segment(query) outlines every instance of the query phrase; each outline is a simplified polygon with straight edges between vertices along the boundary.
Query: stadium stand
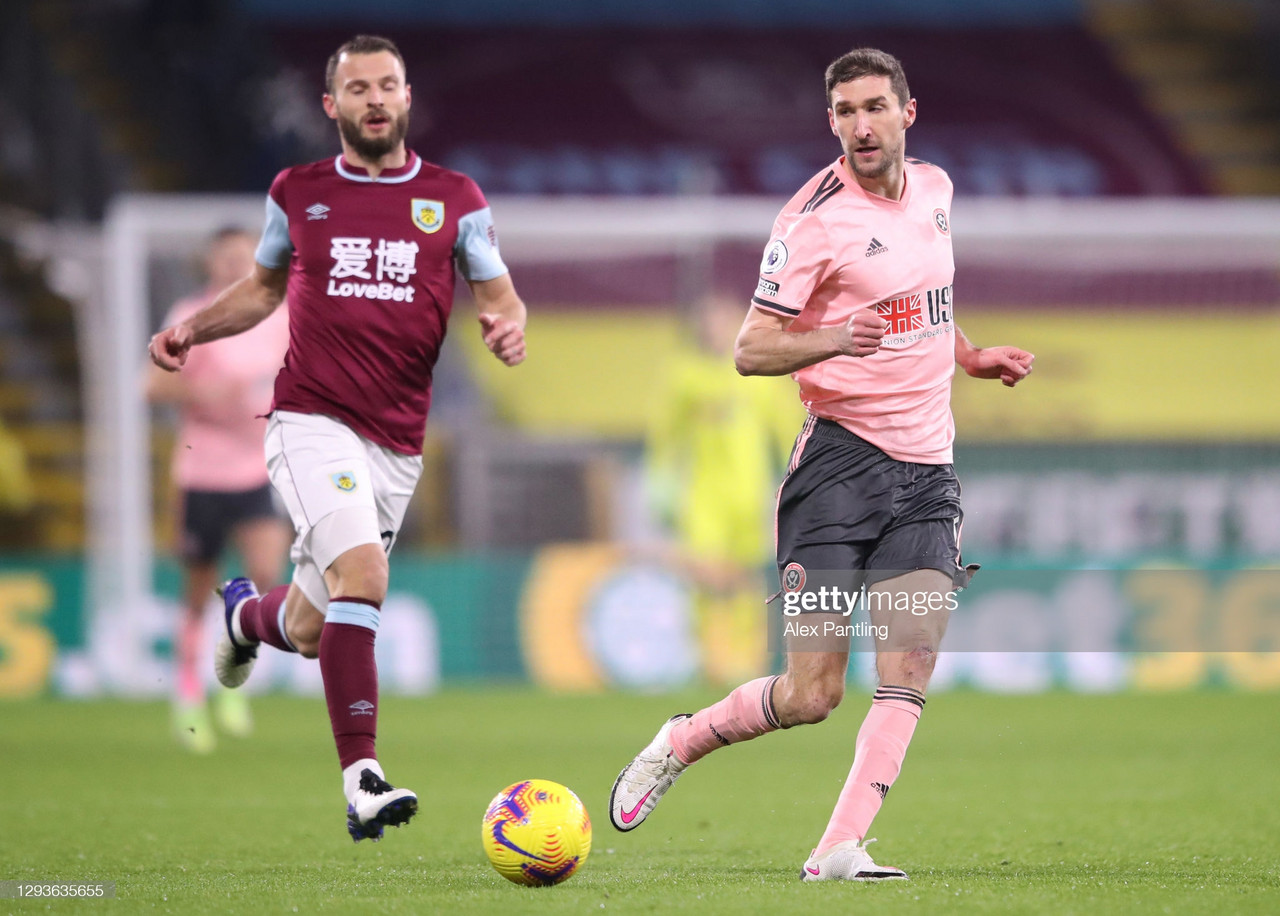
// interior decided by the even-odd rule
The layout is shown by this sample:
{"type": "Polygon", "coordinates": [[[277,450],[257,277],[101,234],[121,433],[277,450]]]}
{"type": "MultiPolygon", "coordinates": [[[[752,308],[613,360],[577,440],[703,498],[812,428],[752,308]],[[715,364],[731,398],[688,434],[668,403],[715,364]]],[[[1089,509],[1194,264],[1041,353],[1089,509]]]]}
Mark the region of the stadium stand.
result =
{"type": "Polygon", "coordinates": [[[25,486],[26,492],[8,492],[3,500],[11,509],[4,525],[3,547],[75,550],[84,542],[83,432],[79,412],[80,393],[79,362],[75,336],[66,330],[74,325],[71,303],[48,288],[44,281],[42,265],[25,263],[0,235],[0,325],[3,329],[3,346],[0,353],[3,380],[0,384],[0,427],[7,426],[5,450],[12,473],[5,474],[5,490],[25,486]]]}
{"type": "MultiPolygon", "coordinates": [[[[820,76],[827,62],[856,42],[890,48],[904,61],[923,114],[912,132],[912,154],[949,169],[960,195],[1065,195],[1202,194],[1208,187],[1189,157],[1139,99],[1102,44],[1082,26],[1039,28],[982,27],[963,32],[885,26],[862,29],[546,29],[537,31],[453,28],[397,29],[422,111],[414,142],[424,155],[473,174],[490,193],[788,193],[830,159],[820,76]],[[501,98],[501,116],[476,118],[501,98]]],[[[272,41],[288,71],[315,93],[320,87],[314,61],[343,39],[343,29],[276,28],[272,41]]]]}
{"type": "Polygon", "coordinates": [[[1280,64],[1280,13],[1275,4],[1245,0],[1219,0],[1213,4],[1186,0],[1108,0],[1093,4],[1091,22],[1110,47],[1123,70],[1134,80],[1147,104],[1170,124],[1182,147],[1210,174],[1213,190],[1228,194],[1280,194],[1280,64]]]}

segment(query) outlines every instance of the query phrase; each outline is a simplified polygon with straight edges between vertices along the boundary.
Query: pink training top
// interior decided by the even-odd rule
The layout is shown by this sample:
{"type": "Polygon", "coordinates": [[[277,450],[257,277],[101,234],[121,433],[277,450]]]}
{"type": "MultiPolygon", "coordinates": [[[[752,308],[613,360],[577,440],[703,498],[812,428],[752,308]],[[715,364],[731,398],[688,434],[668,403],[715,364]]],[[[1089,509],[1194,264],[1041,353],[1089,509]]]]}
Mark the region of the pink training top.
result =
{"type": "Polygon", "coordinates": [[[273,409],[325,415],[337,419],[371,441],[404,454],[421,455],[433,375],[452,308],[456,271],[469,281],[488,281],[508,273],[499,255],[491,211],[477,184],[465,175],[434,165],[409,152],[405,166],[382,170],[376,178],[340,156],[283,170],[272,184],[266,205],[267,219],[255,259],[266,268],[289,268],[287,294],[291,316],[291,337],[287,359],[276,383],[273,409]]]}
{"type": "MultiPolygon", "coordinates": [[[[271,402],[273,385],[288,345],[289,327],[287,306],[281,305],[266,319],[245,333],[193,347],[180,375],[209,401],[181,408],[172,472],[175,483],[183,489],[228,492],[254,489],[269,483],[264,454],[265,417],[271,402]]],[[[174,304],[163,326],[169,327],[181,322],[209,304],[218,291],[209,291],[174,304]]]]}
{"type": "Polygon", "coordinates": [[[955,343],[952,291],[954,265],[948,224],[953,185],[944,171],[927,163],[907,159],[903,197],[898,202],[866,192],[850,175],[843,157],[813,177],[785,206],[777,219],[763,261],[753,305],[767,312],[794,319],[787,330],[798,332],[841,325],[858,309],[874,307],[889,325],[879,351],[867,357],[836,356],[793,373],[804,405],[815,416],[834,420],[896,459],[925,464],[951,463],[955,424],[949,407],[955,343]]]}

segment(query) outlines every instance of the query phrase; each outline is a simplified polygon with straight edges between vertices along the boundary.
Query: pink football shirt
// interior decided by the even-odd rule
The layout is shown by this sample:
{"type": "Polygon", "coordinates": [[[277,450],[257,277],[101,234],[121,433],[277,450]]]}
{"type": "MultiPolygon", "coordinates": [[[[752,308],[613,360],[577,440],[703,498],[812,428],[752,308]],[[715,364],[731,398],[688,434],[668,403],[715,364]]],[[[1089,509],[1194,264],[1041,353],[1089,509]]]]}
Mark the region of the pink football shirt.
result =
{"type": "MultiPolygon", "coordinates": [[[[282,304],[266,319],[247,332],[191,348],[181,377],[209,399],[205,402],[181,409],[172,472],[176,484],[184,489],[228,492],[253,489],[269,483],[264,454],[265,415],[270,406],[275,378],[283,363],[289,339],[288,308],[282,304]]],[[[198,312],[212,301],[218,291],[209,291],[174,304],[163,326],[170,327],[198,312]]]]}
{"type": "Polygon", "coordinates": [[[928,464],[951,463],[954,429],[950,400],[955,343],[952,290],[954,271],[949,219],[953,185],[944,171],[929,164],[907,159],[903,197],[897,202],[865,191],[850,175],[842,158],[813,177],[788,203],[777,218],[762,264],[753,306],[792,320],[789,331],[800,332],[841,325],[858,309],[875,308],[889,325],[879,351],[867,357],[836,356],[793,373],[802,401],[812,415],[833,420],[898,460],[928,464]]]}

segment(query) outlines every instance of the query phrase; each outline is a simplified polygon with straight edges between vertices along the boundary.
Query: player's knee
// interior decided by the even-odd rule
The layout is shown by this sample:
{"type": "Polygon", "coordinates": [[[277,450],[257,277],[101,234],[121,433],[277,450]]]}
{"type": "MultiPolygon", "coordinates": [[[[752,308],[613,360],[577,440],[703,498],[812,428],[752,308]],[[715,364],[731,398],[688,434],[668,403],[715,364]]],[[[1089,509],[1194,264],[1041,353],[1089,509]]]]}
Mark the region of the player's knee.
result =
{"type": "Polygon", "coordinates": [[[906,654],[906,662],[910,672],[926,677],[931,675],[936,664],[937,658],[937,651],[932,646],[919,646],[906,654]]]}
{"type": "Polygon", "coordinates": [[[362,545],[343,554],[330,568],[325,577],[331,596],[358,597],[380,602],[385,598],[389,582],[389,566],[386,555],[380,545],[362,545]]]}
{"type": "Polygon", "coordinates": [[[783,717],[784,726],[804,724],[816,724],[825,720],[840,703],[844,695],[844,684],[842,680],[824,679],[794,692],[788,715],[783,717]]]}
{"type": "Polygon", "coordinates": [[[325,619],[319,615],[308,615],[294,621],[290,621],[287,626],[289,639],[302,657],[310,659],[318,658],[319,652],[320,639],[325,619]]]}
{"type": "Polygon", "coordinates": [[[885,670],[880,671],[882,683],[912,687],[914,689],[923,690],[927,687],[937,661],[937,652],[931,645],[920,645],[895,656],[885,670]]]}

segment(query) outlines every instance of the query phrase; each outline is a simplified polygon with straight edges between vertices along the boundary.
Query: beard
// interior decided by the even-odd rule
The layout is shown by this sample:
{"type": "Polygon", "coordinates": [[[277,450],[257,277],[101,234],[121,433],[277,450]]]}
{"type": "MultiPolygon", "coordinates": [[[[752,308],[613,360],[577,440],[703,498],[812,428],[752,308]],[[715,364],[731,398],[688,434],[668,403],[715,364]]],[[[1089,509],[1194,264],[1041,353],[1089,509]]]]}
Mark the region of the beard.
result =
{"type": "Polygon", "coordinates": [[[383,137],[368,137],[363,135],[361,122],[339,115],[337,119],[341,136],[356,154],[366,161],[375,162],[397,149],[407,135],[409,116],[407,110],[392,120],[391,129],[383,137]]]}
{"type": "Polygon", "coordinates": [[[856,157],[856,147],[845,150],[846,158],[855,175],[862,178],[873,179],[880,178],[890,170],[898,159],[901,151],[901,146],[880,146],[881,159],[878,164],[872,165],[859,163],[856,157]]]}

